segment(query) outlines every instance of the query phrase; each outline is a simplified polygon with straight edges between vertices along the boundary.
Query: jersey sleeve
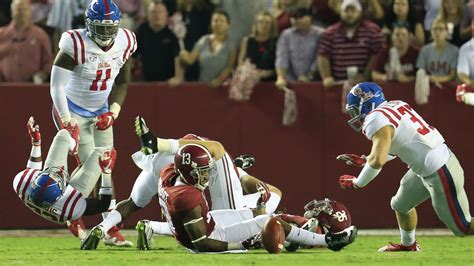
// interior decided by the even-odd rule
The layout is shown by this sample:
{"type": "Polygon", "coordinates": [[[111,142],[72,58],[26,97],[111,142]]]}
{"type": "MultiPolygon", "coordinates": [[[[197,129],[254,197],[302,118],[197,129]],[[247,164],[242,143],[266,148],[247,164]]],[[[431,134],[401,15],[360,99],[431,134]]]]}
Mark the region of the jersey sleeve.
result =
{"type": "MultiPolygon", "coordinates": [[[[63,52],[65,53],[72,58],[75,58],[75,52],[73,36],[68,32],[63,32],[65,33],[62,33],[59,43],[59,49],[63,52]]],[[[77,47],[77,42],[76,45],[77,47]]]]}
{"type": "Polygon", "coordinates": [[[172,202],[174,210],[178,212],[185,211],[189,211],[200,205],[201,202],[203,197],[201,192],[199,190],[189,187],[189,189],[183,190],[177,193],[179,193],[172,201],[172,202]]]}
{"type": "Polygon", "coordinates": [[[388,125],[392,126],[395,128],[397,127],[395,123],[388,114],[381,110],[374,110],[373,112],[368,115],[365,119],[362,130],[364,135],[370,140],[372,140],[373,135],[379,131],[382,128],[388,125]]]}

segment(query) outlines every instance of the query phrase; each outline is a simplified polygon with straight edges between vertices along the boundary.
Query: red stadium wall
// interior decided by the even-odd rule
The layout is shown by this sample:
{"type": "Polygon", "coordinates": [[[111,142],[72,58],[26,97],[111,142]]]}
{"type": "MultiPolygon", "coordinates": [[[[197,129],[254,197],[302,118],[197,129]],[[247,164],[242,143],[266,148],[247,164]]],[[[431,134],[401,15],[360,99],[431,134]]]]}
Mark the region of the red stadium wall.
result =
{"type": "MultiPolygon", "coordinates": [[[[130,155],[139,148],[139,142],[134,133],[133,120],[138,113],[146,118],[152,131],[160,137],[175,138],[191,132],[221,141],[233,156],[243,153],[255,155],[258,163],[248,172],[281,188],[285,192],[279,209],[301,215],[303,206],[310,199],[328,197],[343,202],[351,211],[354,224],[367,228],[396,227],[395,218],[389,204],[391,196],[395,194],[400,180],[407,168],[398,160],[389,163],[378,178],[365,189],[357,191],[344,191],[339,188],[337,180],[340,174],[356,174],[360,171],[334,159],[340,153],[349,153],[369,154],[370,142],[352,130],[346,123],[347,117],[341,113],[341,93],[339,88],[328,90],[317,84],[295,84],[290,87],[296,91],[298,103],[298,120],[292,127],[281,126],[283,93],[275,89],[272,84],[259,84],[250,101],[239,103],[227,99],[227,90],[207,88],[205,84],[189,84],[176,88],[170,88],[162,84],[131,84],[127,99],[115,127],[115,145],[119,155],[114,177],[118,199],[128,197],[135,179],[139,172],[130,159],[130,155]]],[[[41,126],[43,137],[43,151],[44,159],[55,131],[51,116],[52,103],[47,86],[34,86],[27,84],[14,85],[3,83],[0,87],[3,93],[0,99],[0,120],[2,125],[0,132],[2,171],[0,201],[3,206],[0,210],[0,228],[52,228],[58,226],[43,220],[24,207],[12,189],[12,178],[24,168],[29,155],[30,146],[25,127],[28,116],[33,115],[41,126]]],[[[474,194],[468,193],[474,189],[474,164],[470,164],[474,146],[469,136],[474,135],[474,127],[471,122],[474,115],[474,108],[454,102],[454,85],[432,89],[429,104],[421,106],[414,105],[412,85],[384,84],[384,88],[387,99],[402,99],[409,103],[432,125],[438,128],[444,136],[449,147],[455,152],[464,168],[466,177],[465,188],[473,203],[474,194]]],[[[419,209],[419,227],[443,227],[427,200],[419,209]]],[[[155,199],[149,206],[130,217],[125,224],[130,227],[140,218],[160,219],[158,203],[155,199]]],[[[85,219],[90,227],[100,220],[98,216],[85,219]]]]}

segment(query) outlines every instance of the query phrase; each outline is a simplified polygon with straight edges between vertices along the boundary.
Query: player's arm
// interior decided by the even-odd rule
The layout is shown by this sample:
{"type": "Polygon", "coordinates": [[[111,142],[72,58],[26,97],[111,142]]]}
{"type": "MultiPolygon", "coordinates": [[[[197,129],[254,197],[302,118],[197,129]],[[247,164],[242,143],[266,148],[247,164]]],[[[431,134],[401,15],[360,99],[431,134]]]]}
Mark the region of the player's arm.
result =
{"type": "Polygon", "coordinates": [[[41,145],[41,134],[39,129],[39,125],[35,125],[34,117],[30,117],[27,123],[27,130],[29,135],[31,139],[32,149],[31,147],[30,157],[27,163],[27,168],[36,169],[41,170],[42,168],[41,145]]]}
{"type": "Polygon", "coordinates": [[[374,179],[380,172],[384,164],[388,161],[388,157],[391,144],[391,140],[393,136],[394,132],[393,127],[388,125],[383,127],[376,132],[372,137],[372,147],[370,155],[368,156],[368,160],[356,179],[354,176],[346,175],[341,176],[339,180],[340,186],[344,189],[350,188],[348,189],[360,188],[364,187],[374,179]]]}
{"type": "Polygon", "coordinates": [[[197,250],[201,252],[219,252],[238,249],[244,250],[245,248],[239,243],[234,244],[213,239],[208,238],[206,234],[206,226],[204,221],[204,217],[202,217],[202,210],[200,205],[189,211],[183,212],[183,221],[185,229],[195,248],[197,250]]]}
{"type": "MultiPolygon", "coordinates": [[[[247,194],[251,194],[259,192],[257,188],[257,185],[263,182],[259,179],[253,176],[249,175],[246,175],[241,177],[241,184],[245,195],[247,194]]],[[[282,194],[281,190],[274,186],[270,184],[265,182],[268,187],[270,191],[276,194],[282,198],[282,194]]]]}
{"type": "Polygon", "coordinates": [[[51,78],[50,93],[55,107],[60,117],[61,121],[63,125],[67,124],[71,118],[64,89],[70,78],[73,68],[74,70],[75,64],[74,59],[64,52],[60,50],[55,59],[52,67],[51,74],[51,78]]]}

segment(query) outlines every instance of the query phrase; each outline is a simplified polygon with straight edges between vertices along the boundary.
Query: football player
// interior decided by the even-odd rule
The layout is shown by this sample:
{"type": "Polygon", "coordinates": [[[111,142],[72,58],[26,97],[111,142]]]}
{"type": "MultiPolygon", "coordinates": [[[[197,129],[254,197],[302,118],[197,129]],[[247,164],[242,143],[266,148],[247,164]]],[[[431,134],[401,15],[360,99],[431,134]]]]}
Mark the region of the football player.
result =
{"type": "MultiPolygon", "coordinates": [[[[221,143],[209,140],[190,134],[179,140],[156,138],[149,130],[143,118],[137,117],[135,121],[136,132],[140,137],[143,149],[132,156],[136,164],[142,171],[136,180],[129,198],[120,202],[110,214],[99,226],[104,231],[124,220],[132,213],[148,205],[152,198],[158,194],[158,181],[161,170],[174,161],[175,155],[179,147],[191,143],[197,143],[205,146],[212,152],[216,167],[216,177],[212,179],[209,189],[213,210],[226,209],[232,209],[255,208],[260,194],[263,187],[268,188],[270,197],[266,205],[266,211],[271,214],[276,210],[282,195],[279,189],[269,184],[263,185],[259,179],[248,174],[241,168],[237,168],[229,155],[225,150],[221,143]]],[[[164,235],[172,235],[167,222],[157,222],[144,220],[138,223],[139,238],[144,238],[146,233],[152,232],[164,235]]],[[[87,245],[83,244],[82,249],[88,249],[87,245]]],[[[139,249],[148,249],[139,245],[139,249]]],[[[248,162],[245,158],[241,160],[248,162]]]]}
{"type": "Polygon", "coordinates": [[[401,235],[401,244],[392,243],[379,249],[380,252],[403,251],[419,251],[420,248],[415,239],[415,231],[417,223],[417,215],[415,207],[430,198],[437,215],[456,236],[470,235],[474,233],[467,197],[464,188],[464,175],[463,170],[453,152],[447,146],[443,137],[437,129],[430,125],[414,110],[406,102],[394,100],[387,101],[380,86],[370,82],[356,84],[348,93],[346,111],[352,117],[348,122],[351,127],[357,131],[361,131],[372,143],[372,148],[369,156],[365,157],[351,154],[342,154],[337,158],[346,162],[363,168],[357,177],[349,175],[342,175],[339,179],[340,186],[344,189],[360,189],[369,184],[381,171],[384,164],[398,156],[410,168],[401,180],[399,189],[396,194],[391,200],[391,207],[395,211],[401,235]]]}
{"type": "MultiPolygon", "coordinates": [[[[167,219],[170,228],[179,243],[193,252],[215,252],[242,251],[247,249],[246,240],[262,231],[263,227],[271,216],[266,213],[263,203],[271,198],[269,189],[265,189],[259,198],[259,205],[256,209],[224,210],[210,211],[203,192],[217,175],[216,162],[215,158],[219,158],[219,154],[213,154],[206,146],[194,143],[188,143],[181,146],[174,157],[174,163],[170,164],[161,171],[159,183],[159,200],[163,213],[167,219]],[[234,219],[229,219],[230,215],[234,219]]],[[[318,234],[290,225],[280,219],[287,239],[292,242],[308,245],[323,245],[334,251],[338,251],[355,240],[358,230],[353,226],[337,233],[318,234]]],[[[90,248],[96,246],[104,232],[100,227],[94,227],[91,232],[90,237],[86,239],[90,248]]],[[[220,156],[224,156],[222,149],[220,156]]]]}
{"type": "Polygon", "coordinates": [[[32,148],[26,169],[18,173],[13,180],[13,188],[19,197],[28,208],[45,219],[62,225],[68,220],[77,219],[84,215],[99,214],[108,208],[112,196],[111,179],[111,173],[115,163],[116,153],[115,149],[111,149],[96,147],[91,152],[80,168],[76,169],[70,178],[67,169],[68,150],[71,154],[77,153],[79,129],[72,119],[65,129],[58,131],[51,145],[43,170],[41,154],[41,134],[38,127],[31,116],[27,123],[27,127],[32,143],[32,148]],[[91,192],[102,174],[101,188],[98,199],[87,199],[83,197],[91,192]]]}
{"type": "MultiPolygon", "coordinates": [[[[119,28],[121,13],[116,4],[111,0],[95,0],[90,3],[85,13],[85,20],[86,28],[68,31],[62,34],[59,44],[60,51],[56,57],[52,68],[51,81],[51,96],[54,103],[53,114],[55,125],[59,129],[69,122],[71,118],[75,118],[78,122],[81,134],[78,153],[78,161],[83,163],[94,147],[113,147],[113,125],[119,114],[127,93],[128,84],[130,77],[130,64],[128,60],[137,48],[136,35],[128,29],[119,28]]],[[[132,246],[131,242],[124,239],[120,233],[118,227],[113,227],[108,233],[105,244],[120,246],[132,246]]],[[[68,228],[77,230],[77,224],[73,224],[68,228]]],[[[110,209],[115,206],[115,199],[112,199],[110,209]]],[[[104,217],[108,214],[103,212],[104,217]]]]}

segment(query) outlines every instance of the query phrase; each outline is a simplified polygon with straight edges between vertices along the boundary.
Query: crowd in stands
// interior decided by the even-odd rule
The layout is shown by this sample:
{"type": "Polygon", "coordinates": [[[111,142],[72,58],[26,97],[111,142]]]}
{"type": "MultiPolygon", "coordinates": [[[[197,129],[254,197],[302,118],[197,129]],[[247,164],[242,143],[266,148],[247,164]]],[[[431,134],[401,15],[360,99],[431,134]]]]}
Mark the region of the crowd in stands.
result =
{"type": "MultiPolygon", "coordinates": [[[[288,82],[297,81],[301,82],[320,81],[326,87],[332,87],[349,79],[355,82],[372,80],[376,82],[413,82],[419,69],[426,70],[430,81],[437,84],[456,80],[471,85],[474,79],[474,42],[472,38],[474,29],[474,0],[114,0],[122,11],[121,26],[133,30],[137,36],[138,48],[133,58],[133,81],[166,81],[173,87],[187,81],[200,81],[218,87],[231,78],[234,70],[248,60],[257,67],[259,79],[264,82],[275,82],[276,87],[286,87],[288,82]]],[[[7,82],[19,81],[40,83],[48,81],[53,58],[58,51],[57,44],[62,32],[77,28],[84,28],[84,11],[91,0],[4,0],[0,4],[0,80],[7,82]]]]}

